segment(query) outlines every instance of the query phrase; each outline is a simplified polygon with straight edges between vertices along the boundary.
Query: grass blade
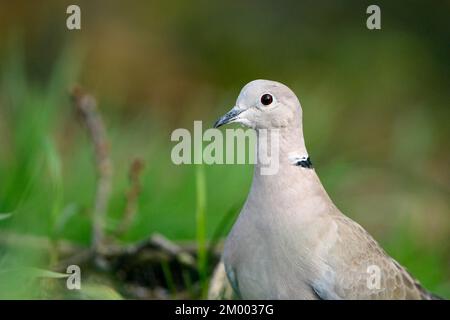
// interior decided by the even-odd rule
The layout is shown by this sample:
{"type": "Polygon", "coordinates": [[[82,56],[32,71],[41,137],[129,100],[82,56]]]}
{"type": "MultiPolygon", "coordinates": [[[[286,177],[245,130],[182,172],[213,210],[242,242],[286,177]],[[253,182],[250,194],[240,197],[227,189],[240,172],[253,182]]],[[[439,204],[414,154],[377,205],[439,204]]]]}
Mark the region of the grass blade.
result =
{"type": "Polygon", "coordinates": [[[207,291],[207,258],[206,235],[206,186],[205,175],[203,166],[200,165],[196,167],[196,235],[198,262],[197,260],[201,287],[201,296],[202,298],[206,297],[207,291]]]}

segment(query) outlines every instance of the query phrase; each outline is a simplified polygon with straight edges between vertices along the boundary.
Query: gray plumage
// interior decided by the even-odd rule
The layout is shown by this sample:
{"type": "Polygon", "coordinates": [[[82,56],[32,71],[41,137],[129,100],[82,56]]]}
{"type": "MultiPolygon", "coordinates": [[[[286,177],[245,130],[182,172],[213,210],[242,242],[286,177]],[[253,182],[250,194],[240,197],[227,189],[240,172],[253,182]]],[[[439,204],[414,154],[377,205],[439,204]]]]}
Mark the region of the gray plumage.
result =
{"type": "Polygon", "coordinates": [[[279,131],[279,168],[275,175],[261,175],[261,162],[255,165],[252,185],[246,201],[225,243],[223,259],[228,278],[236,294],[244,299],[433,299],[410,274],[393,259],[387,255],[374,239],[358,224],[340,212],[329,197],[313,168],[306,162],[298,166],[299,161],[310,161],[303,138],[302,121],[302,109],[296,95],[287,87],[281,83],[265,80],[255,80],[246,85],[242,90],[233,109],[216,123],[216,127],[231,122],[237,122],[255,129],[258,134],[258,148],[265,148],[260,143],[259,133],[262,129],[279,131]],[[379,286],[372,284],[373,270],[379,273],[379,286]],[[271,97],[261,97],[268,93],[274,100],[266,106],[271,97]]]}

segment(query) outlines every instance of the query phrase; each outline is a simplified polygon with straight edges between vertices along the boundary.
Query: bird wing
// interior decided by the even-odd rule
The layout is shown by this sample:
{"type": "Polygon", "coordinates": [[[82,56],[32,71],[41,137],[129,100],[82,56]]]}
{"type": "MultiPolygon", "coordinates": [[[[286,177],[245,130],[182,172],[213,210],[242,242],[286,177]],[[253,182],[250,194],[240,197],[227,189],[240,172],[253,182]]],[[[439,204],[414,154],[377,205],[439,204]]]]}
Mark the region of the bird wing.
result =
{"type": "Polygon", "coordinates": [[[337,236],[333,245],[329,247],[325,256],[320,258],[326,266],[322,277],[312,283],[313,289],[321,299],[429,299],[438,298],[427,292],[400,264],[388,256],[375,240],[358,224],[344,215],[337,215],[332,217],[336,227],[337,236]]]}

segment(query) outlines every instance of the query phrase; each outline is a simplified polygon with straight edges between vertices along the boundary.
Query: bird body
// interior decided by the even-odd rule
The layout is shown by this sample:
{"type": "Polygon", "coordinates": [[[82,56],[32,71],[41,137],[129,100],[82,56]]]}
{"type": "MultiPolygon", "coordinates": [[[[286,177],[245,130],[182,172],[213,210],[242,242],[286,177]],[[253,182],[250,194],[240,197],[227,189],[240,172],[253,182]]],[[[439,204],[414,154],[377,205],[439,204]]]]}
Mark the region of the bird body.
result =
{"type": "Polygon", "coordinates": [[[340,212],[327,194],[310,162],[303,138],[301,105],[295,94],[283,84],[266,80],[254,80],[243,88],[235,106],[230,112],[233,116],[225,115],[216,123],[216,127],[229,122],[237,122],[253,128],[257,131],[258,150],[268,148],[267,143],[263,143],[260,133],[264,130],[278,134],[278,169],[275,174],[267,175],[262,174],[263,163],[259,162],[255,165],[252,185],[246,201],[225,243],[223,258],[228,278],[236,294],[243,299],[429,299],[433,296],[427,292],[395,260],[388,256],[373,238],[358,224],[340,212]]]}

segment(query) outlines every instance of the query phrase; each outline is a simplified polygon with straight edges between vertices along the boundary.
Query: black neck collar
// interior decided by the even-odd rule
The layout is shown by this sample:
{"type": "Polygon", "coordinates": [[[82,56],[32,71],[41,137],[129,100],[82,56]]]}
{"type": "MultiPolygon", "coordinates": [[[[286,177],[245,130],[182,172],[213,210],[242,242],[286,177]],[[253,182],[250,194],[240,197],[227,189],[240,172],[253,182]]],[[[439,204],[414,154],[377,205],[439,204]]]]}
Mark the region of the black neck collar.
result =
{"type": "Polygon", "coordinates": [[[309,155],[308,157],[304,157],[297,159],[296,160],[294,163],[295,166],[299,166],[301,167],[310,169],[313,168],[313,165],[311,161],[309,155]]]}

